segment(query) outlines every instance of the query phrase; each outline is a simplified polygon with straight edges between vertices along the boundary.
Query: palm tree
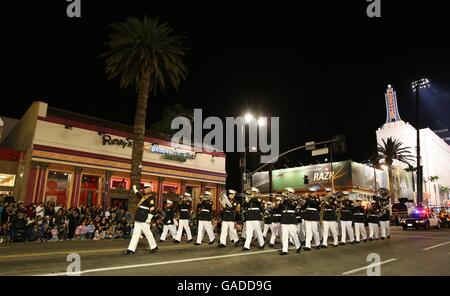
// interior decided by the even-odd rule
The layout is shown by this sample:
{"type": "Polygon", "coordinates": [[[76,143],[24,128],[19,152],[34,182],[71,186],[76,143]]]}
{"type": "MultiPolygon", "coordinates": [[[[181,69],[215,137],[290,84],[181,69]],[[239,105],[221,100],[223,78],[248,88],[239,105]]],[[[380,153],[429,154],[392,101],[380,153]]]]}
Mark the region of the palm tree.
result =
{"type": "Polygon", "coordinates": [[[396,192],[394,192],[393,187],[393,182],[392,165],[394,160],[397,160],[410,166],[410,162],[415,158],[410,154],[409,147],[402,147],[403,143],[397,140],[390,137],[386,141],[382,139],[384,145],[378,144],[378,160],[383,159],[385,163],[388,167],[389,189],[391,193],[391,197],[394,201],[396,197],[396,192]]]}
{"type": "Polygon", "coordinates": [[[136,18],[128,18],[125,22],[111,23],[112,32],[107,43],[108,50],[100,56],[105,59],[107,79],[120,78],[120,87],[125,88],[131,85],[135,85],[138,96],[134,122],[134,130],[132,152],[131,185],[140,185],[141,166],[143,155],[147,106],[149,94],[155,94],[159,91],[165,92],[166,86],[171,86],[177,89],[181,81],[186,78],[187,69],[182,60],[186,49],[182,44],[183,36],[173,35],[173,30],[165,23],[160,23],[158,18],[149,18],[145,16],[143,20],[136,18]]]}

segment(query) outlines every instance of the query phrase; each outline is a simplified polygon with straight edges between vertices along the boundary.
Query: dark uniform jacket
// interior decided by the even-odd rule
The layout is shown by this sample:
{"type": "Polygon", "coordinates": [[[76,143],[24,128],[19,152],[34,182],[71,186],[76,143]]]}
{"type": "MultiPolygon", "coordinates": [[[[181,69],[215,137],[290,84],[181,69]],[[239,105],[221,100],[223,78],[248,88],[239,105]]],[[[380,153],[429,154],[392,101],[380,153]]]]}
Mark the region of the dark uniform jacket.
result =
{"type": "Polygon", "coordinates": [[[178,208],[179,212],[179,219],[182,220],[188,220],[190,219],[190,215],[191,207],[190,203],[182,202],[179,206],[178,208]]]}
{"type": "MultiPolygon", "coordinates": [[[[151,212],[151,208],[155,207],[156,202],[155,201],[155,197],[156,196],[148,194],[150,195],[145,195],[146,198],[137,208],[135,216],[135,221],[140,222],[144,222],[147,220],[149,212],[150,213],[154,213],[154,209],[151,212]]],[[[145,196],[144,195],[142,193],[138,192],[137,191],[136,196],[141,199],[145,196]]]]}
{"type": "Polygon", "coordinates": [[[301,205],[297,205],[296,208],[296,217],[297,223],[302,223],[303,216],[305,211],[302,207],[301,205]]]}
{"type": "Polygon", "coordinates": [[[379,222],[379,210],[375,208],[370,208],[368,212],[368,221],[369,223],[378,224],[379,222]]]}
{"type": "Polygon", "coordinates": [[[234,201],[231,202],[231,207],[227,207],[223,208],[222,215],[222,221],[233,222],[236,220],[236,211],[237,203],[234,201]]]}
{"type": "Polygon", "coordinates": [[[281,224],[297,224],[296,216],[295,205],[290,201],[286,200],[282,203],[281,207],[282,211],[281,216],[281,224]]]}
{"type": "Polygon", "coordinates": [[[341,209],[341,213],[340,220],[343,221],[352,221],[353,219],[353,213],[352,208],[350,204],[346,205],[344,205],[341,209]]]}
{"type": "Polygon", "coordinates": [[[264,224],[272,224],[272,218],[273,208],[266,208],[264,211],[263,220],[264,218],[264,224]]]}
{"type": "Polygon", "coordinates": [[[203,201],[203,202],[197,205],[198,216],[198,220],[201,221],[211,221],[212,213],[212,203],[207,201],[203,201]]]}
{"type": "Polygon", "coordinates": [[[247,209],[246,216],[246,221],[261,221],[262,216],[261,213],[261,204],[258,199],[257,197],[253,198],[246,204],[246,211],[247,209]]]}
{"type": "Polygon", "coordinates": [[[272,212],[272,223],[281,223],[282,205],[283,204],[279,204],[278,207],[276,204],[272,212]]]}
{"type": "Polygon", "coordinates": [[[381,211],[379,220],[382,221],[389,221],[390,219],[390,211],[387,209],[381,211]]]}
{"type": "Polygon", "coordinates": [[[163,224],[166,225],[173,225],[174,223],[174,216],[175,212],[173,208],[169,207],[171,208],[166,208],[164,214],[163,224]]]}
{"type": "Polygon", "coordinates": [[[313,198],[309,198],[306,202],[304,206],[305,212],[303,218],[306,221],[319,221],[320,219],[320,212],[319,214],[320,206],[320,201],[317,199],[313,198]]]}
{"type": "Polygon", "coordinates": [[[356,223],[365,223],[366,219],[366,212],[364,208],[365,207],[359,206],[355,206],[353,209],[353,221],[356,223]]]}
{"type": "Polygon", "coordinates": [[[324,205],[323,217],[323,221],[337,221],[336,211],[335,210],[335,206],[330,204],[328,205],[324,205]]]}

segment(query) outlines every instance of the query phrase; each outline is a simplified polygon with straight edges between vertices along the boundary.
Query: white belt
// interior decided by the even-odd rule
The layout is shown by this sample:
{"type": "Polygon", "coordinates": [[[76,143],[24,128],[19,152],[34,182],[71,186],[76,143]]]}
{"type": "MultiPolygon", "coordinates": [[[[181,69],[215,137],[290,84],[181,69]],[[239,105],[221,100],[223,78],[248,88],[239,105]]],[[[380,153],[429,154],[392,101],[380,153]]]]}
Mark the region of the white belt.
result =
{"type": "Polygon", "coordinates": [[[317,211],[317,209],[315,208],[306,208],[306,210],[310,210],[317,211]]]}
{"type": "Polygon", "coordinates": [[[287,210],[283,211],[283,213],[295,213],[295,211],[293,210],[287,210]]]}
{"type": "Polygon", "coordinates": [[[281,214],[273,214],[273,216],[281,216],[281,214]]]}
{"type": "Polygon", "coordinates": [[[188,211],[188,209],[181,209],[181,211],[188,211]]]}
{"type": "Polygon", "coordinates": [[[372,214],[368,215],[371,216],[378,217],[378,215],[372,214]]]}
{"type": "Polygon", "coordinates": [[[209,210],[205,209],[200,210],[202,211],[209,212],[209,210]]]}
{"type": "Polygon", "coordinates": [[[364,215],[364,213],[355,213],[355,215],[364,215]]]}
{"type": "Polygon", "coordinates": [[[141,205],[138,207],[144,209],[149,210],[149,207],[143,206],[141,205]]]}
{"type": "Polygon", "coordinates": [[[334,211],[331,209],[325,209],[325,211],[334,211]]]}
{"type": "Polygon", "coordinates": [[[248,210],[261,210],[258,208],[248,208],[248,210]]]}

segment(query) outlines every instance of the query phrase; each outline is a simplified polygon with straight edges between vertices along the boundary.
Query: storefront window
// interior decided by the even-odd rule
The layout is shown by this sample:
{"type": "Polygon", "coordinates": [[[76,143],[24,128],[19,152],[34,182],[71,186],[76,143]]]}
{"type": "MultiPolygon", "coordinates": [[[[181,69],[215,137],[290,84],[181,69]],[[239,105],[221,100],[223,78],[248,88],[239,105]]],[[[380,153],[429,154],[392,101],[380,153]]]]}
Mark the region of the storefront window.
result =
{"type": "Polygon", "coordinates": [[[83,175],[82,178],[81,189],[80,194],[79,205],[84,204],[82,205],[89,206],[95,205],[98,203],[100,194],[99,189],[100,177],[91,175],[83,175]]]}
{"type": "Polygon", "coordinates": [[[53,202],[56,204],[66,204],[68,195],[71,174],[66,172],[53,171],[49,171],[48,174],[46,188],[46,195],[45,200],[53,202]]]}
{"type": "Polygon", "coordinates": [[[117,190],[124,189],[130,189],[130,181],[128,178],[112,177],[111,180],[110,188],[113,189],[117,190]]]}
{"type": "Polygon", "coordinates": [[[0,186],[3,186],[14,187],[15,179],[15,175],[5,174],[0,174],[0,186]]]}

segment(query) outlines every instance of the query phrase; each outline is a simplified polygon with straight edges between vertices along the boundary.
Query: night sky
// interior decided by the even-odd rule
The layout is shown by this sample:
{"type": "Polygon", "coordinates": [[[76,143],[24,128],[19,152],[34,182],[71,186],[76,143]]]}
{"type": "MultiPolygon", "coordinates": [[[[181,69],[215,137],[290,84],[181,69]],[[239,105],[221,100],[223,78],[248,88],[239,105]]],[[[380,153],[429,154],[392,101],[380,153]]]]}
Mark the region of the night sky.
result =
{"type": "MultiPolygon", "coordinates": [[[[189,71],[188,79],[182,83],[179,92],[168,90],[166,94],[150,97],[148,119],[149,124],[158,120],[163,109],[178,102],[187,108],[202,108],[205,115],[223,116],[239,116],[250,110],[255,115],[280,116],[280,151],[286,150],[312,140],[325,140],[336,134],[347,134],[348,154],[335,156],[339,159],[351,158],[357,161],[367,159],[376,148],[375,130],[385,122],[385,107],[384,94],[387,84],[392,84],[397,91],[401,119],[415,124],[415,98],[410,89],[410,82],[418,78],[428,77],[433,87],[423,93],[424,126],[436,129],[450,127],[450,78],[449,11],[443,1],[382,1],[382,19],[369,19],[365,14],[367,1],[329,1],[317,1],[314,5],[300,2],[298,7],[247,6],[226,2],[212,6],[188,3],[145,1],[82,1],[82,17],[70,19],[66,15],[66,0],[53,1],[18,1],[12,6],[4,6],[0,23],[2,50],[0,96],[2,104],[0,115],[19,118],[33,101],[42,100],[55,107],[132,125],[135,110],[136,94],[133,88],[121,90],[117,80],[108,81],[104,71],[104,61],[98,56],[104,51],[110,30],[108,24],[113,21],[123,21],[129,16],[159,16],[179,33],[187,37],[185,44],[189,49],[185,61],[189,71]],[[396,7],[387,2],[399,2],[396,7]]],[[[227,168],[231,183],[235,182],[238,171],[236,155],[229,154],[227,168]]],[[[297,160],[307,164],[315,162],[303,152],[289,156],[283,165],[294,166],[297,160]]]]}

